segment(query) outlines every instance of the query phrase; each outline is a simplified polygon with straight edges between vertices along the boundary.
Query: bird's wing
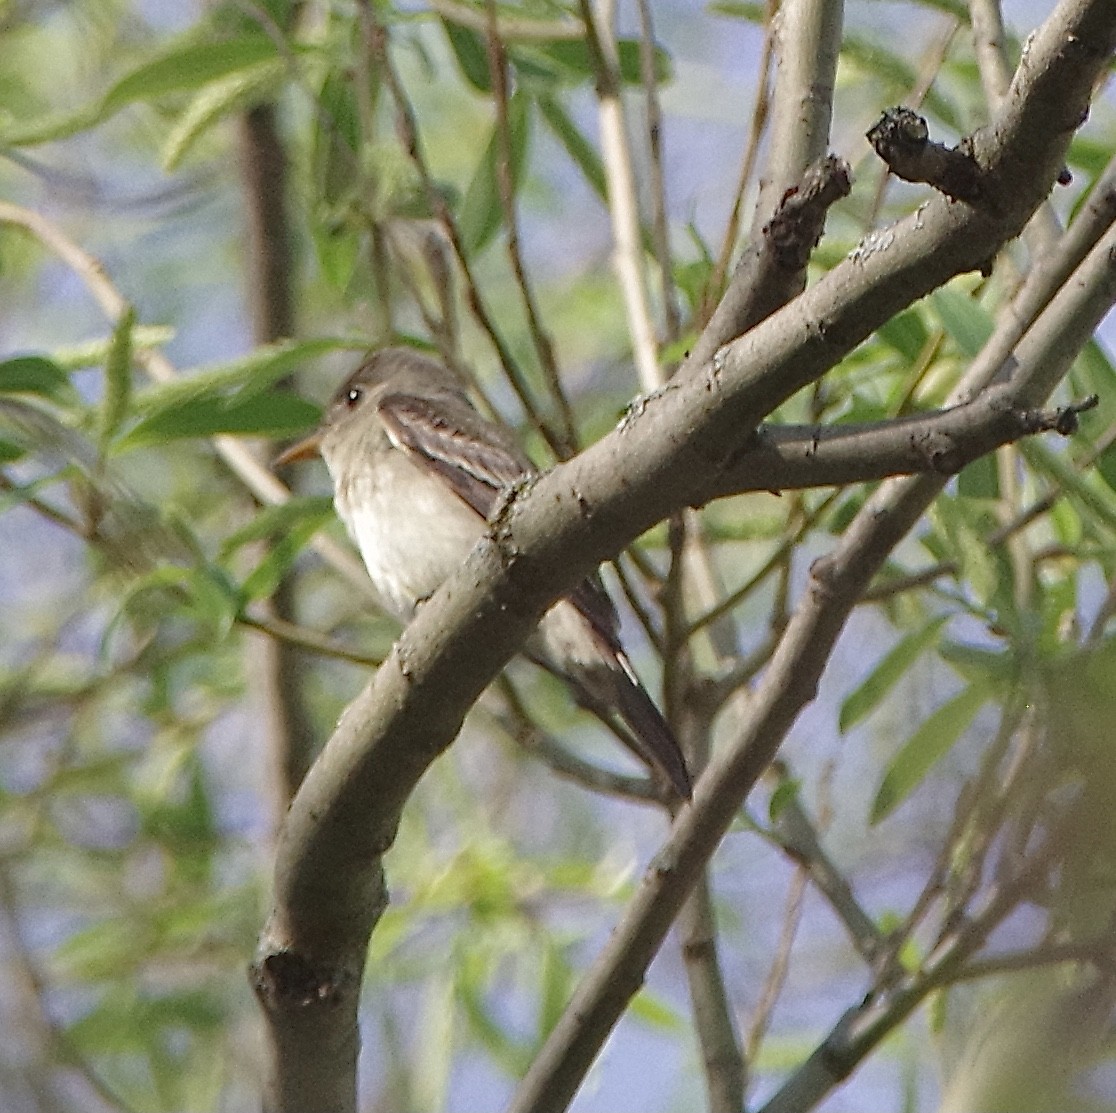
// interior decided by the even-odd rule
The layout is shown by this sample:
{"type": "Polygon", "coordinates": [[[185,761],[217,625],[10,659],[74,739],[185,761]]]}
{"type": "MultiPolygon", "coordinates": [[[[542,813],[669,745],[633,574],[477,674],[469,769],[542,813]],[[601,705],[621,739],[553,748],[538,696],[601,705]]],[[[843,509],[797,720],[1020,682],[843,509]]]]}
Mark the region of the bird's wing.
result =
{"type": "Polygon", "coordinates": [[[438,476],[465,502],[486,520],[496,506],[500,493],[534,470],[529,459],[499,428],[481,417],[464,399],[450,394],[433,401],[412,394],[390,393],[378,400],[378,412],[392,442],[412,459],[438,476]]]}
{"type": "MultiPolygon", "coordinates": [[[[385,395],[378,403],[378,411],[391,440],[414,460],[439,476],[455,493],[483,517],[489,518],[501,492],[534,470],[528,458],[503,430],[482,418],[465,400],[453,395],[440,396],[434,403],[421,396],[397,392],[385,395]]],[[[606,644],[618,650],[618,620],[613,604],[596,574],[576,586],[569,596],[606,644]]]]}

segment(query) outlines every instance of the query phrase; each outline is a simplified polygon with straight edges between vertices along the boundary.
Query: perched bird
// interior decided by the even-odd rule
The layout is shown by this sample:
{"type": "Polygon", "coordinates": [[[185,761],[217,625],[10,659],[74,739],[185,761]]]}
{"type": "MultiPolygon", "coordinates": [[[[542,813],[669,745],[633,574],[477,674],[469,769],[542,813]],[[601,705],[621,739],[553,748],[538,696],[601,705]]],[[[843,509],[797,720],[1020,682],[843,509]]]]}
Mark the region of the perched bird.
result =
{"type": "MultiPolygon", "coordinates": [[[[454,375],[440,362],[407,348],[388,348],[372,354],[338,389],[316,433],[285,450],[277,464],[322,454],[333,480],[335,508],[358,547],[383,606],[403,622],[458,568],[482,535],[503,491],[535,470],[526,455],[505,430],[477,413],[454,375]]],[[[618,715],[629,747],[679,797],[689,799],[692,785],[680,749],[667,723],[641,684],[619,642],[617,615],[601,583],[593,576],[548,609],[524,650],[529,657],[567,681],[582,704],[613,723],[618,715]]]]}

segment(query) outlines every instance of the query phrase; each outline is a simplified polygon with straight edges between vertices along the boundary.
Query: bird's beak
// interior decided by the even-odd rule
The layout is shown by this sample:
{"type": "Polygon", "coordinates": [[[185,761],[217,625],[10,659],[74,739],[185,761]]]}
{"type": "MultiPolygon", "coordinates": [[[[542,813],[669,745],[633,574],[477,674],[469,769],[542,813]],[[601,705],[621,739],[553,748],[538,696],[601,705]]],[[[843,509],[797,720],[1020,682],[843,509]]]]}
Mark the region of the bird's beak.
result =
{"type": "Polygon", "coordinates": [[[273,462],[273,467],[278,467],[294,462],[309,459],[319,454],[323,435],[322,430],[316,430],[315,432],[290,446],[275,458],[273,462]]]}

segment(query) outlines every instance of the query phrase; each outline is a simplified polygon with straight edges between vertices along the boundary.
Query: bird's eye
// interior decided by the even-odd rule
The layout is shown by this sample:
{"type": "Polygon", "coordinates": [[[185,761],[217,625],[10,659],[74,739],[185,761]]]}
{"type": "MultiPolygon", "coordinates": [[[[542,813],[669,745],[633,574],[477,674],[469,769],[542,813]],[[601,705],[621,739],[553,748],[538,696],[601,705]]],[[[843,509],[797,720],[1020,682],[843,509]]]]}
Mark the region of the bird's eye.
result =
{"type": "Polygon", "coordinates": [[[348,389],[345,396],[346,405],[350,408],[355,407],[362,397],[362,391],[359,387],[353,386],[348,389]]]}

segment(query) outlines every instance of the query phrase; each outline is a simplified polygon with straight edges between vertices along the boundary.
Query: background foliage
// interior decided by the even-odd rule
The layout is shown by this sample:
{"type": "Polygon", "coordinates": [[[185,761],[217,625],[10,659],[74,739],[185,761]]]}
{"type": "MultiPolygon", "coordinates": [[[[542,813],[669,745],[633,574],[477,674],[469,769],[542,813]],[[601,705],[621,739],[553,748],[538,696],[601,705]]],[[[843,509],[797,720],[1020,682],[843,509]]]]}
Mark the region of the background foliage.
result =
{"type": "MultiPolygon", "coordinates": [[[[241,1109],[257,1100],[257,1016],[244,971],[265,907],[271,842],[287,796],[252,649],[269,637],[298,646],[291,689],[319,741],[395,633],[334,566],[309,552],[312,537],[342,540],[319,473],[282,509],[261,504],[214,437],[285,439],[305,430],[354,354],[388,338],[434,344],[476,374],[480,390],[545,465],[608,430],[637,391],[625,308],[610,266],[611,239],[593,93],[601,62],[558,3],[502,7],[504,58],[495,57],[483,4],[377,5],[396,72],[375,65],[377,27],[363,4],[244,0],[203,6],[103,1],[0,4],[0,184],[25,210],[0,207],[0,600],[0,903],[3,964],[0,1102],[5,1109],[241,1109]],[[246,120],[265,104],[286,159],[286,282],[296,321],[270,335],[260,327],[246,120]],[[286,616],[263,606],[292,569],[299,573],[286,616]],[[50,241],[53,228],[105,265],[101,274],[50,241]]],[[[1116,662],[1109,621],[1116,593],[1116,374],[1100,339],[1077,359],[1067,395],[1101,397],[1071,441],[1035,440],[966,468],[905,545],[845,635],[821,692],[714,862],[711,878],[728,999],[751,1063],[753,1100],[763,1100],[857,998],[885,954],[914,971],[1005,877],[1017,886],[977,967],[951,972],[824,1108],[1054,1109],[1115,1100],[1110,1056],[1113,772],[1109,741],[1116,662]],[[823,859],[850,885],[870,925],[861,939],[807,875],[823,859]],[[804,850],[801,822],[826,846],[804,850]]],[[[624,757],[549,679],[515,666],[420,787],[388,863],[393,903],[372,940],[364,1013],[366,1107],[421,1110],[494,1108],[507,1097],[663,835],[661,814],[554,774],[552,746],[625,773],[624,757]]],[[[748,214],[763,140],[768,4],[656,5],[653,50],[641,52],[639,10],[621,10],[618,63],[630,115],[662,365],[678,359],[716,299],[735,240],[734,202],[748,214]],[[669,258],[653,222],[656,162],[647,128],[660,105],[669,258]]],[[[721,600],[687,599],[691,641],[670,652],[661,611],[671,553],[664,525],[618,563],[641,672],[687,677],[738,692],[764,660],[812,561],[863,503],[863,488],[738,497],[709,507],[701,520],[721,600]]],[[[935,135],[953,141],[989,118],[963,3],[853,1],[847,9],[831,146],[854,165],[854,193],[834,209],[812,265],[824,270],[926,193],[890,183],[861,136],[886,105],[919,102],[935,135]]],[[[937,406],[981,348],[1030,261],[1015,244],[990,275],[961,278],[892,320],[820,385],[784,406],[785,420],[865,421],[937,406]]],[[[679,950],[668,948],[577,1101],[578,1110],[696,1106],[704,1091],[679,950]]],[[[1113,154],[1116,124],[1107,95],[1070,148],[1073,183],[1052,198],[1063,222],[1077,209],[1113,154]]],[[[1008,5],[1010,58],[1047,6],[1008,5]]]]}

